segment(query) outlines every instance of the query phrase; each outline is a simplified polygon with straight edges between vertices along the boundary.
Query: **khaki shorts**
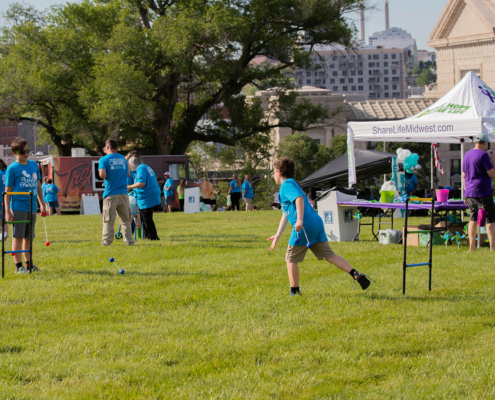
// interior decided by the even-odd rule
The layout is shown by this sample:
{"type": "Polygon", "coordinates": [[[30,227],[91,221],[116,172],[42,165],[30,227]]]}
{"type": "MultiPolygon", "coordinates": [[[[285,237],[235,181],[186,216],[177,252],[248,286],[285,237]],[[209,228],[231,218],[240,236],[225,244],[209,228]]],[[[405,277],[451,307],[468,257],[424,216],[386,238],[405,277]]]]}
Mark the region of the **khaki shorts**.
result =
{"type": "MultiPolygon", "coordinates": [[[[297,263],[304,261],[305,256],[308,249],[306,246],[293,246],[289,245],[286,254],[286,262],[297,263]]],[[[328,242],[320,242],[312,245],[311,250],[318,260],[325,260],[330,258],[335,255],[328,242]]]]}

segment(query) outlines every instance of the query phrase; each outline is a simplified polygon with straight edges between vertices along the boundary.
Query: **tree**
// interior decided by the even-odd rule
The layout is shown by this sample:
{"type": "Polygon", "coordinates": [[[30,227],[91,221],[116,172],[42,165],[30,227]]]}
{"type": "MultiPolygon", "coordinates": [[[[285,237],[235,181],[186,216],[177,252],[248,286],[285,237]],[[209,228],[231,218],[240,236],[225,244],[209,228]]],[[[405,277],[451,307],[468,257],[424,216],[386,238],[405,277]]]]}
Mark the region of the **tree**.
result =
{"type": "Polygon", "coordinates": [[[417,75],[421,74],[421,69],[417,66],[415,66],[412,70],[412,74],[415,75],[417,75]]]}
{"type": "Polygon", "coordinates": [[[333,138],[330,145],[330,152],[332,156],[332,158],[336,158],[339,157],[347,152],[347,134],[343,134],[345,135],[338,135],[333,138]]]}
{"type": "Polygon", "coordinates": [[[43,125],[60,152],[65,154],[74,145],[100,149],[103,137],[110,135],[122,143],[130,142],[139,146],[152,147],[158,154],[183,154],[193,141],[214,142],[232,146],[242,140],[268,132],[274,127],[289,127],[296,130],[305,130],[311,124],[320,123],[328,117],[328,110],[297,98],[297,94],[286,92],[294,85],[289,73],[291,68],[311,66],[310,52],[318,45],[335,45],[352,46],[353,27],[344,16],[360,7],[361,0],[248,0],[244,1],[232,0],[97,0],[55,7],[41,19],[16,4],[6,17],[11,24],[0,37],[0,109],[9,110],[2,115],[12,119],[35,119],[43,125]],[[277,87],[280,94],[269,101],[267,117],[260,101],[248,100],[240,93],[247,84],[262,88],[277,87]],[[252,62],[255,56],[266,56],[266,62],[259,64],[252,62]],[[210,118],[211,124],[198,124],[206,116],[210,118]]]}
{"type": "Polygon", "coordinates": [[[284,137],[280,143],[277,152],[277,156],[281,157],[285,156],[290,158],[295,161],[296,167],[295,180],[299,181],[304,179],[316,171],[327,163],[333,158],[330,149],[323,144],[319,144],[305,133],[297,133],[284,137]]]}
{"type": "Polygon", "coordinates": [[[436,81],[436,77],[431,71],[431,69],[424,69],[419,78],[418,79],[417,78],[415,83],[419,86],[425,86],[430,84],[436,81]]]}

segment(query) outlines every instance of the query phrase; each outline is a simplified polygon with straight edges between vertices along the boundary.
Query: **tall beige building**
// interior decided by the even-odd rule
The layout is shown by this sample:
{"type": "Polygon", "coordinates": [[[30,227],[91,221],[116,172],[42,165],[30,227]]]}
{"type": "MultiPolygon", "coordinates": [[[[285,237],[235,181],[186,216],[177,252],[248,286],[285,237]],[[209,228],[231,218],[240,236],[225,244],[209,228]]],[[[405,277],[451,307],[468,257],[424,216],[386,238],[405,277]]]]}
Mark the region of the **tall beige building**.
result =
{"type": "Polygon", "coordinates": [[[495,88],[495,0],[449,0],[435,26],[430,36],[429,46],[436,48],[437,58],[437,84],[428,89],[425,93],[425,97],[438,98],[444,95],[458,83],[468,71],[473,71],[491,87],[495,88]]]}

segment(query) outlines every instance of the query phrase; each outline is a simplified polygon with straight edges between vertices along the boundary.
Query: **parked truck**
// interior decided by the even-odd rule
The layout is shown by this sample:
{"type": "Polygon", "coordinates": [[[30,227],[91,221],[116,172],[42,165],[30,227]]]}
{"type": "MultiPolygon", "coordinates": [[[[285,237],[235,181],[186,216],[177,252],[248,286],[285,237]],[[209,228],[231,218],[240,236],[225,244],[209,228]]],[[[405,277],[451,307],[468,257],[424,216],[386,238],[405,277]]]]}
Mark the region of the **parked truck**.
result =
{"type": "MultiPolygon", "coordinates": [[[[104,189],[104,181],[99,177],[98,166],[101,157],[63,157],[51,156],[39,161],[42,178],[47,177],[51,178],[60,190],[58,196],[61,212],[74,212],[80,210],[82,194],[98,194],[101,202],[104,189]]],[[[164,172],[169,172],[174,182],[174,196],[173,209],[179,209],[179,204],[177,190],[181,179],[186,178],[186,187],[200,187],[201,199],[205,204],[216,204],[213,184],[200,178],[187,155],[163,156],[156,156],[141,156],[142,161],[154,170],[157,178],[163,177],[164,172]]]]}

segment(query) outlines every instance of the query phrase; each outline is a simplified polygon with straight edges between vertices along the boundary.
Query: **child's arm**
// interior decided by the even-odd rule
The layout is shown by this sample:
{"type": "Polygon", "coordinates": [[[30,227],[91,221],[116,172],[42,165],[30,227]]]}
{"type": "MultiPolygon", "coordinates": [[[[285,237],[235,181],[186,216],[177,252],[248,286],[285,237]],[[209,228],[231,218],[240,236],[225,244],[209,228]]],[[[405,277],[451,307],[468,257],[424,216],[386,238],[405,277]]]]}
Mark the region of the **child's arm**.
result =
{"type": "Polygon", "coordinates": [[[273,250],[276,246],[278,240],[287,226],[288,220],[285,215],[286,214],[283,214],[281,219],[277,233],[273,236],[267,239],[267,241],[272,241],[272,246],[271,244],[270,250],[273,250]]]}
{"type": "MultiPolygon", "coordinates": [[[[6,221],[14,220],[13,219],[13,215],[10,209],[10,202],[11,196],[10,194],[6,194],[5,199],[5,205],[4,203],[5,211],[5,217],[6,221]]],[[[8,192],[12,192],[12,186],[8,186],[5,188],[5,192],[10,193],[8,192]]]]}
{"type": "Polygon", "coordinates": [[[38,185],[37,198],[40,205],[40,213],[42,214],[46,212],[45,207],[45,205],[43,199],[43,193],[41,185],[41,181],[38,180],[38,185]]]}
{"type": "Polygon", "coordinates": [[[295,200],[295,203],[297,211],[297,220],[295,225],[294,228],[297,232],[301,231],[303,228],[304,208],[304,199],[302,195],[295,200]]]}

